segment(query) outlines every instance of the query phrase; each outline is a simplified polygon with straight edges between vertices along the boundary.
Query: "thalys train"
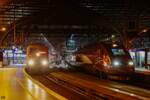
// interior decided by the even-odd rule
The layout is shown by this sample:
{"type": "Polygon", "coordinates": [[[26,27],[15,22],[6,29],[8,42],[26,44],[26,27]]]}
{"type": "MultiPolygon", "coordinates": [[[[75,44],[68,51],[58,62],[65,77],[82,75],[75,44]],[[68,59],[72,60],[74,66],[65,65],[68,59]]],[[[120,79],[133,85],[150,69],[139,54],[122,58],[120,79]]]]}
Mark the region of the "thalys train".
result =
{"type": "Polygon", "coordinates": [[[76,62],[77,62],[74,67],[79,67],[77,68],[82,69],[85,71],[89,73],[95,74],[103,78],[108,78],[120,80],[128,80],[132,77],[130,77],[134,71],[134,64],[130,56],[128,51],[124,48],[124,46],[113,43],[104,43],[100,42],[102,43],[97,43],[91,44],[79,49],[75,54],[76,58],[76,62]]]}
{"type": "Polygon", "coordinates": [[[34,74],[43,74],[47,73],[49,68],[48,53],[48,47],[42,44],[30,44],[29,46],[28,44],[27,51],[27,58],[26,63],[28,72],[34,74]]]}

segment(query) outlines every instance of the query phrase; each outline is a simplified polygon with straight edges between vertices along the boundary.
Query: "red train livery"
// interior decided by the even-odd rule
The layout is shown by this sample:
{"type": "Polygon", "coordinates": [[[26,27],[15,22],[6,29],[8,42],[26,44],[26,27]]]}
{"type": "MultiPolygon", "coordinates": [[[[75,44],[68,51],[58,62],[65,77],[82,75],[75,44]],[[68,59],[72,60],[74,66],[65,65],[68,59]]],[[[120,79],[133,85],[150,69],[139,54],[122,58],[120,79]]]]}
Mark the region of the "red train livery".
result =
{"type": "Polygon", "coordinates": [[[134,72],[134,64],[128,52],[123,46],[115,44],[97,43],[93,44],[91,44],[86,46],[83,48],[82,48],[75,53],[76,57],[76,63],[77,61],[79,65],[76,65],[80,68],[83,69],[88,72],[91,73],[95,74],[104,78],[108,77],[114,79],[124,80],[130,79],[130,75],[134,72]]]}
{"type": "Polygon", "coordinates": [[[44,44],[30,44],[27,48],[27,69],[30,73],[37,74],[43,74],[47,73],[49,68],[48,53],[48,47],[43,45],[44,44]]]}

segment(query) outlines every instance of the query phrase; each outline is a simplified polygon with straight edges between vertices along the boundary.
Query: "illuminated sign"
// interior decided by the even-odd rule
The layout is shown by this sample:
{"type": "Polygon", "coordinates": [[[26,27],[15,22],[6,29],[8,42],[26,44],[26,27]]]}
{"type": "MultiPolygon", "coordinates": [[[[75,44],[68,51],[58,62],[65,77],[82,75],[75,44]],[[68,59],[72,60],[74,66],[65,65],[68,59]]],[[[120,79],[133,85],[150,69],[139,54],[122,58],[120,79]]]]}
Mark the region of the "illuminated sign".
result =
{"type": "Polygon", "coordinates": [[[72,50],[76,49],[76,42],[73,40],[71,39],[67,41],[66,45],[68,50],[72,50]]]}

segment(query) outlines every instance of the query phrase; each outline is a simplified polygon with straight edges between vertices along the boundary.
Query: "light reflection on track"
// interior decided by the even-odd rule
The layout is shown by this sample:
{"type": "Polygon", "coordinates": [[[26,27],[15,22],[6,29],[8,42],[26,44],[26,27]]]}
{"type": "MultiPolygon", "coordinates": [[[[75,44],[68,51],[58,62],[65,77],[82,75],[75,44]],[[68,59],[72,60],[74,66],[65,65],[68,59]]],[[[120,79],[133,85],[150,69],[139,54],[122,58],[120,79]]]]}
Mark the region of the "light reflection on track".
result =
{"type": "Polygon", "coordinates": [[[60,84],[62,79],[62,81],[63,85],[67,84],[69,88],[69,84],[70,86],[70,88],[75,87],[79,87],[85,89],[83,90],[88,92],[90,90],[96,91],[96,93],[101,93],[107,95],[108,95],[122,99],[127,98],[125,99],[130,99],[135,100],[140,99],[145,100],[149,100],[150,96],[150,91],[136,87],[123,84],[114,82],[107,80],[100,80],[96,79],[95,81],[94,79],[92,80],[87,74],[87,76],[82,74],[62,72],[53,72],[48,76],[47,76],[51,81],[53,77],[56,82],[57,80],[59,85],[60,84]]]}

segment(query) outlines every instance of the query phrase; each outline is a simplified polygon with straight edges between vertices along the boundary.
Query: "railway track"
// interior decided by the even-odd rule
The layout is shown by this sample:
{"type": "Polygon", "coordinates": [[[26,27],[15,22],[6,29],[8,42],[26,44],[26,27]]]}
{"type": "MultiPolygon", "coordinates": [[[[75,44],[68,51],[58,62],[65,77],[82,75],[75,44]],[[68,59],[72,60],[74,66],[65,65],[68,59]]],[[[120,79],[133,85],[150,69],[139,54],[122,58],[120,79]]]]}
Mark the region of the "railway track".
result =
{"type": "Polygon", "coordinates": [[[145,89],[150,90],[150,75],[148,74],[145,75],[144,73],[135,73],[135,74],[132,78],[131,80],[125,81],[119,81],[113,80],[113,81],[121,83],[124,83],[128,85],[134,86],[145,89]]]}
{"type": "MultiPolygon", "coordinates": [[[[86,88],[82,88],[84,87],[77,86],[73,84],[71,84],[65,81],[61,80],[58,79],[53,77],[45,76],[48,80],[53,82],[57,84],[57,85],[61,85],[61,86],[65,87],[65,88],[75,92],[76,93],[77,93],[85,97],[87,97],[87,99],[92,100],[108,100],[108,97],[106,95],[102,95],[101,93],[101,95],[96,93],[97,92],[93,90],[89,90],[86,88]]],[[[111,98],[113,98],[112,96],[111,98]]]]}
{"type": "Polygon", "coordinates": [[[134,81],[130,80],[126,81],[116,81],[112,80],[115,82],[122,83],[127,85],[134,86],[148,90],[150,90],[150,84],[143,81],[136,81],[138,80],[134,81]]]}
{"type": "Polygon", "coordinates": [[[48,79],[48,80],[53,82],[59,85],[64,86],[64,87],[82,95],[94,100],[123,100],[121,99],[130,100],[149,100],[150,98],[150,91],[143,89],[135,87],[122,84],[116,83],[117,82],[108,81],[100,80],[102,81],[97,80],[93,80],[93,83],[91,79],[90,82],[87,77],[87,79],[83,79],[83,77],[80,77],[80,78],[75,75],[76,76],[71,75],[67,73],[59,72],[54,73],[56,72],[52,73],[47,76],[44,77],[48,79]]]}
{"type": "Polygon", "coordinates": [[[37,80],[48,88],[50,88],[52,90],[65,97],[69,100],[91,100],[87,98],[89,97],[83,95],[82,93],[78,93],[78,91],[72,91],[72,89],[68,88],[65,86],[61,84],[59,84],[55,81],[50,80],[45,76],[32,76],[33,78],[37,80]]]}

